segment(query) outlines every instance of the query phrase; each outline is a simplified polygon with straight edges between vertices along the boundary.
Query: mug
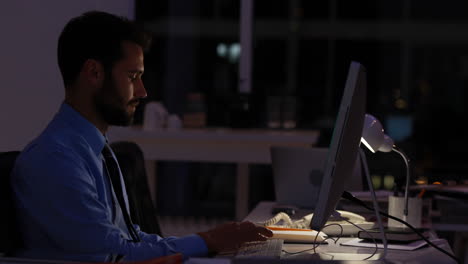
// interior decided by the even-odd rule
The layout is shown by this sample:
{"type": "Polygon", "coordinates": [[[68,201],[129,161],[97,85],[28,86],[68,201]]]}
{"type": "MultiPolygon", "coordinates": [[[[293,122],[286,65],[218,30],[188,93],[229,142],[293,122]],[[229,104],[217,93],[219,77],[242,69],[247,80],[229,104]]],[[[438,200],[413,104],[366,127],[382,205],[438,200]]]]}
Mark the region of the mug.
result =
{"type": "MultiPolygon", "coordinates": [[[[388,207],[388,214],[392,216],[396,217],[408,223],[416,228],[421,228],[422,218],[422,207],[423,203],[421,198],[415,197],[408,197],[408,215],[406,216],[404,215],[405,201],[405,197],[389,196],[388,207]]],[[[388,226],[391,227],[407,227],[407,226],[399,222],[389,218],[388,221],[388,226]]]]}

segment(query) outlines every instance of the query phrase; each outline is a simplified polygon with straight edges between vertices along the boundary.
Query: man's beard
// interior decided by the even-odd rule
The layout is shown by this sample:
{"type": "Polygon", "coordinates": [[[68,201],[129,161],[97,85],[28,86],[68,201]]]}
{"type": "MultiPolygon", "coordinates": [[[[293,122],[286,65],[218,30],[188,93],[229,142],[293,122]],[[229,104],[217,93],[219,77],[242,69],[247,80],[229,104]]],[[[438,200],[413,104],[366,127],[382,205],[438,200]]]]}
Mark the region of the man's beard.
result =
{"type": "Polygon", "coordinates": [[[112,77],[106,76],[102,87],[95,95],[93,100],[96,108],[101,117],[108,125],[123,126],[128,126],[132,124],[134,117],[134,113],[129,113],[126,109],[129,103],[124,101],[118,94],[115,87],[112,77]]]}

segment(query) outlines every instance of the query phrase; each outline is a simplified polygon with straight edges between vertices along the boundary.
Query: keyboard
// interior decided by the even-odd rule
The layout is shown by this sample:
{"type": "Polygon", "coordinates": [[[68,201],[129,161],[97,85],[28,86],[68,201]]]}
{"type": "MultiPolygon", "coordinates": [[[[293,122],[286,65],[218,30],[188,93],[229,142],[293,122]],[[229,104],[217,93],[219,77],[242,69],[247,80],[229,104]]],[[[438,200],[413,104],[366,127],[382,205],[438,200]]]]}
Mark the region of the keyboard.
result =
{"type": "Polygon", "coordinates": [[[232,251],[228,252],[222,252],[217,255],[217,257],[222,257],[245,258],[253,257],[262,258],[280,258],[282,252],[282,248],[284,241],[283,239],[269,239],[265,241],[248,242],[242,245],[237,251],[233,252],[232,251]]]}

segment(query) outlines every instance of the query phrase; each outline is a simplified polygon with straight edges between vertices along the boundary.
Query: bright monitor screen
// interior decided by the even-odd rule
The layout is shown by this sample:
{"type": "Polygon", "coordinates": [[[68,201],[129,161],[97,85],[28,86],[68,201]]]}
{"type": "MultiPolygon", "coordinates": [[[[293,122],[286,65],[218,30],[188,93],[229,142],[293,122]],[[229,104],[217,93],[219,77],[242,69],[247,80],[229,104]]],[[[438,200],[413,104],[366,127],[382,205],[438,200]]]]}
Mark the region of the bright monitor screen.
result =
{"type": "Polygon", "coordinates": [[[315,230],[321,230],[330,216],[334,211],[347,183],[347,180],[351,178],[355,166],[361,138],[365,114],[366,96],[366,73],[364,68],[359,62],[351,62],[343,94],[333,132],[328,154],[325,165],[322,183],[310,227],[315,230]]]}

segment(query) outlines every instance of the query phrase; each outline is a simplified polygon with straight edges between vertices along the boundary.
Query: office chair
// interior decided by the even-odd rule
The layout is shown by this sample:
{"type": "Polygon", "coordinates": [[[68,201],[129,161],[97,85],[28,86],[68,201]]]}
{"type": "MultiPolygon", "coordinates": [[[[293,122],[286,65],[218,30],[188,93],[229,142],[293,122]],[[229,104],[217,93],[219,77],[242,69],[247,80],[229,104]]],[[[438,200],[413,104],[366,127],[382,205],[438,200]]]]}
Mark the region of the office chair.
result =
{"type": "Polygon", "coordinates": [[[6,256],[11,256],[15,249],[20,248],[22,244],[21,239],[21,235],[18,227],[14,203],[10,182],[10,175],[17,157],[20,153],[20,151],[10,151],[8,152],[0,152],[0,210],[2,217],[0,217],[0,256],[2,252],[6,256]]]}
{"type": "Polygon", "coordinates": [[[123,175],[128,196],[130,205],[130,212],[132,221],[140,226],[141,230],[147,233],[162,235],[156,212],[155,206],[153,205],[148,185],[143,152],[137,144],[133,142],[121,141],[110,144],[116,156],[123,175]]]}

